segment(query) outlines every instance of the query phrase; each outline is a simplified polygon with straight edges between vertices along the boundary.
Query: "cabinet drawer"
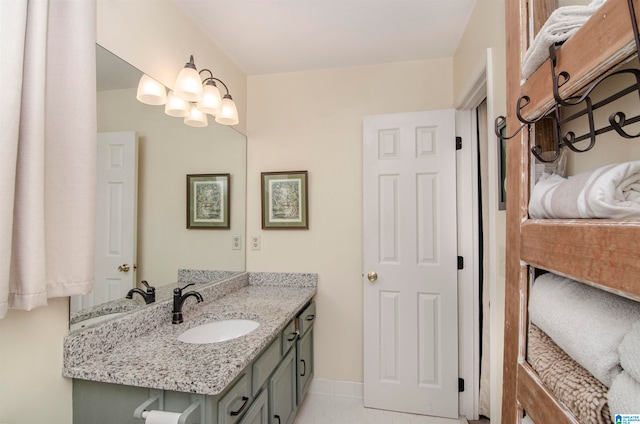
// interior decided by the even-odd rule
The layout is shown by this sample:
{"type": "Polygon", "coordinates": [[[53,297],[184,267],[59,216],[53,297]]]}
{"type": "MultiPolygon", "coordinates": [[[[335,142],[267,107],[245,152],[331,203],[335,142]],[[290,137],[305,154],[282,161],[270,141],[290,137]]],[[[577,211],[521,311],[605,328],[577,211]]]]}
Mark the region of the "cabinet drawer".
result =
{"type": "Polygon", "coordinates": [[[298,326],[300,337],[302,337],[305,333],[311,326],[314,322],[316,313],[315,302],[312,302],[299,314],[297,319],[298,321],[298,326]]]}
{"type": "Polygon", "coordinates": [[[295,327],[295,322],[293,319],[285,328],[282,332],[282,347],[281,351],[283,356],[287,353],[290,348],[294,345],[297,339],[298,334],[295,327]]]}
{"type": "Polygon", "coordinates": [[[249,385],[249,379],[245,373],[232,387],[222,399],[218,403],[218,424],[234,424],[242,415],[250,404],[251,398],[251,393],[249,385]]]}
{"type": "Polygon", "coordinates": [[[260,356],[253,364],[252,373],[253,384],[252,385],[252,391],[253,395],[257,394],[264,383],[276,367],[280,361],[281,356],[280,347],[280,338],[278,337],[260,356]]]}

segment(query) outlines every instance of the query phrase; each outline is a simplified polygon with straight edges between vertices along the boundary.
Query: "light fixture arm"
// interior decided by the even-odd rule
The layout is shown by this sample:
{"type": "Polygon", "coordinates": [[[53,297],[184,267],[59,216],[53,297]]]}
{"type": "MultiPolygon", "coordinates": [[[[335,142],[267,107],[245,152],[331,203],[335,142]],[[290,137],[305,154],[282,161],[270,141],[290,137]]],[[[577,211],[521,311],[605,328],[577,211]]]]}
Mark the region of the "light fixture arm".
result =
{"type": "Polygon", "coordinates": [[[194,69],[198,70],[197,69],[194,62],[194,56],[192,55],[190,55],[190,60],[189,62],[185,64],[185,67],[194,69]]]}
{"type": "Polygon", "coordinates": [[[202,72],[207,72],[211,75],[203,80],[203,84],[207,84],[207,81],[217,81],[221,83],[224,87],[226,91],[226,94],[229,95],[229,90],[225,83],[221,80],[217,78],[215,78],[210,70],[205,68],[205,69],[200,70],[199,73],[202,74],[202,72]]]}

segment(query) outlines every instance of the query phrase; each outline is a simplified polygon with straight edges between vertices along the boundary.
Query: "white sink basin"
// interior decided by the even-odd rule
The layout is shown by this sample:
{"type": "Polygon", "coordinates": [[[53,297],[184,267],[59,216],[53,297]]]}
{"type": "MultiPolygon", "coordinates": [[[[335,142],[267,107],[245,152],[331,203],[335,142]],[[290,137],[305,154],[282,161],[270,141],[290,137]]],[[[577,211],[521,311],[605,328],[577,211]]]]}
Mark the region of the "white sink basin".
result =
{"type": "Polygon", "coordinates": [[[230,320],[215,321],[192,328],[182,333],[178,336],[178,340],[187,343],[202,344],[215,343],[229,340],[243,336],[258,328],[259,323],[253,320],[236,319],[230,320]]]}

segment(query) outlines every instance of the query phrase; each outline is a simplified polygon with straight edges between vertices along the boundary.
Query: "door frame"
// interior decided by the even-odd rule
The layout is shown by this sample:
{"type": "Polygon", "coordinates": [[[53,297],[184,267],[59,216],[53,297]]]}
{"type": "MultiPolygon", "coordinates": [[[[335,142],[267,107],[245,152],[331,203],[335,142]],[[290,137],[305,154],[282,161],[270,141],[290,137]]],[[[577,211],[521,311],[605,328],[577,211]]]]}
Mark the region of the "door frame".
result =
{"type": "MultiPolygon", "coordinates": [[[[480,230],[478,219],[479,210],[478,187],[478,145],[476,109],[486,97],[488,104],[492,104],[491,93],[488,89],[488,69],[491,64],[491,49],[487,49],[487,54],[476,71],[472,73],[471,83],[463,89],[455,104],[456,114],[456,135],[462,138],[462,148],[457,155],[457,189],[458,255],[464,257],[464,268],[458,272],[459,365],[459,377],[465,380],[465,390],[459,394],[459,413],[468,419],[476,421],[479,417],[480,347],[479,234],[480,230]]],[[[485,322],[490,323],[488,314],[485,313],[485,322]]],[[[491,117],[487,115],[488,123],[491,117]]]]}

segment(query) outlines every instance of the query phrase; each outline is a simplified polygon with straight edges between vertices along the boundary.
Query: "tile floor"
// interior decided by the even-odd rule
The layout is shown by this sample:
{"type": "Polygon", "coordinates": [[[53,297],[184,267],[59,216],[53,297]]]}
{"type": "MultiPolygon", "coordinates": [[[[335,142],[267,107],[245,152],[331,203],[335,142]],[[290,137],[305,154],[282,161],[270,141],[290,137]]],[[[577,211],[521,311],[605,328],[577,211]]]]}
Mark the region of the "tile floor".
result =
{"type": "Polygon", "coordinates": [[[468,424],[464,417],[459,420],[425,416],[364,408],[362,398],[354,397],[345,397],[309,392],[299,409],[294,424],[366,424],[370,423],[377,424],[468,424]]]}

